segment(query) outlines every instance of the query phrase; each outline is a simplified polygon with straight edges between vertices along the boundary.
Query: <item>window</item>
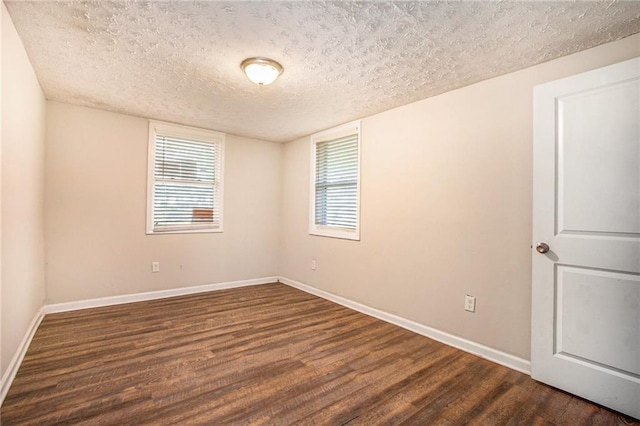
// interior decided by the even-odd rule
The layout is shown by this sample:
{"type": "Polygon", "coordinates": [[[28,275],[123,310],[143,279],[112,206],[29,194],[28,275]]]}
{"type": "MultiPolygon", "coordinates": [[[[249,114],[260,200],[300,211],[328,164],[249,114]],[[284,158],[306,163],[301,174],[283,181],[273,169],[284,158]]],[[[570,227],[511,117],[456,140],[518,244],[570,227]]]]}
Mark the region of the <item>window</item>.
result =
{"type": "Polygon", "coordinates": [[[158,122],[151,121],[149,128],[149,147],[147,212],[147,234],[193,232],[222,232],[223,164],[225,134],[158,122]]]}
{"type": "Polygon", "coordinates": [[[311,136],[311,153],[312,157],[311,166],[310,234],[355,240],[359,240],[359,203],[360,181],[359,177],[360,157],[360,121],[356,121],[311,136]]]}

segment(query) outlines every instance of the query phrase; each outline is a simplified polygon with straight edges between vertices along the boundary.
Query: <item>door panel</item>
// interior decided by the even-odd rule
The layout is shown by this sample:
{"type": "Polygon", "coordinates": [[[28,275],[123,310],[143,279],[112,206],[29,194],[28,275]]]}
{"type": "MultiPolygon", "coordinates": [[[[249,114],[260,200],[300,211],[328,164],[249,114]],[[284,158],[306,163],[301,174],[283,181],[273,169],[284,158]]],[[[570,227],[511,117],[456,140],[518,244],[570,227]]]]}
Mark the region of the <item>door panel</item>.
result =
{"type": "Polygon", "coordinates": [[[640,58],[538,86],[534,91],[534,243],[545,242],[550,248],[545,254],[533,250],[532,300],[532,377],[536,379],[640,419],[640,58]]]}
{"type": "Polygon", "coordinates": [[[639,135],[640,131],[638,109],[640,85],[637,79],[586,91],[575,95],[564,96],[557,99],[558,147],[558,231],[591,232],[629,233],[638,235],[640,231],[640,170],[637,163],[640,156],[639,135]]]}
{"type": "Polygon", "coordinates": [[[591,362],[604,368],[608,368],[633,377],[640,377],[640,358],[633,355],[640,353],[640,336],[637,329],[630,327],[621,327],[620,324],[638,324],[640,309],[640,278],[636,275],[558,265],[557,269],[556,308],[556,344],[555,353],[591,362]],[[592,341],[608,343],[594,345],[592,341]]]}

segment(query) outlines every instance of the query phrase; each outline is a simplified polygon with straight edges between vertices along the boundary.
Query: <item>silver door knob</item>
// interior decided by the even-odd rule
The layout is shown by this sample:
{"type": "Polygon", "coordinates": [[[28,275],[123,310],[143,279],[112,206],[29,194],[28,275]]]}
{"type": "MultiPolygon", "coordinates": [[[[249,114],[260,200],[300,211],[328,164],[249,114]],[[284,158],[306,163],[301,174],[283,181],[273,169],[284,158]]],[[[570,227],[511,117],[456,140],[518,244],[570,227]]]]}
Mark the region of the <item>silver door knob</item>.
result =
{"type": "Polygon", "coordinates": [[[543,242],[541,242],[536,245],[536,251],[542,254],[547,253],[550,249],[549,245],[543,242]]]}

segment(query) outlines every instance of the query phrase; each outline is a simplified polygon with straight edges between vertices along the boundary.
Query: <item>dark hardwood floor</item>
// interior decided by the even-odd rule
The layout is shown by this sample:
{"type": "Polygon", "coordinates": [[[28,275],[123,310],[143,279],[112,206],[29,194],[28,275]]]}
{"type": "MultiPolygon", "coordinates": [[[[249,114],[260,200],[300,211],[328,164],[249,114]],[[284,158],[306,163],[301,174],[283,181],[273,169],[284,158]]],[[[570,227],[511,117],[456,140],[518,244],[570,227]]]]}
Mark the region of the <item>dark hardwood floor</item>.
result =
{"type": "Polygon", "coordinates": [[[433,424],[512,424],[639,424],[626,417],[541,384],[520,373],[281,284],[270,284],[146,302],[47,315],[37,332],[1,409],[1,424],[150,424],[308,424],[312,425],[433,424]]]}

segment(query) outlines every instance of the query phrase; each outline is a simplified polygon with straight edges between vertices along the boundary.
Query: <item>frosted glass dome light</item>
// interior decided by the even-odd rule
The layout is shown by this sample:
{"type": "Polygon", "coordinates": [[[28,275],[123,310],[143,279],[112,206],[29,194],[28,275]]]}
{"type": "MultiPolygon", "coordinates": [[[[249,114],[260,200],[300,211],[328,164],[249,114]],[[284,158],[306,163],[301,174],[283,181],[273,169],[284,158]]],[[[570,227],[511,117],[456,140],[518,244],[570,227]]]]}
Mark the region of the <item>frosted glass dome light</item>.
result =
{"type": "Polygon", "coordinates": [[[249,79],[256,84],[261,85],[267,85],[273,83],[283,71],[283,67],[277,62],[267,58],[255,57],[246,59],[241,63],[241,67],[249,79]]]}

